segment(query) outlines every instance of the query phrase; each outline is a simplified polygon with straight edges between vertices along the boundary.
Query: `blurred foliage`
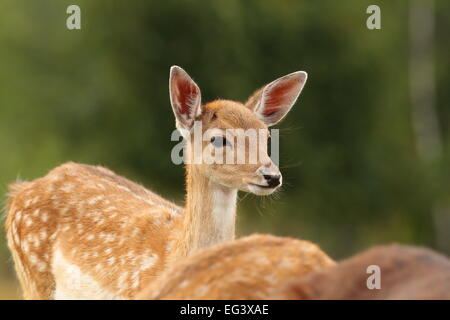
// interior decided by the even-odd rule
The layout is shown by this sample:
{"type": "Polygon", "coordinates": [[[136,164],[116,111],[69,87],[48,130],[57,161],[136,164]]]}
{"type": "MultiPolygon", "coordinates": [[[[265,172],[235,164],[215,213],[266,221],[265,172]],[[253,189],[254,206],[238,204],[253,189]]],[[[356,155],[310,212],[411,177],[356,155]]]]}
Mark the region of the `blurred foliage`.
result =
{"type": "MultiPolygon", "coordinates": [[[[18,178],[32,179],[43,175],[53,167],[68,160],[104,165],[123,175],[142,183],[169,199],[183,203],[183,168],[172,164],[170,134],[175,127],[168,96],[168,70],[174,63],[186,69],[199,84],[205,101],[220,97],[243,101],[258,87],[282,75],[298,70],[309,72],[308,82],[296,106],[282,124],[281,161],[286,187],[274,200],[242,195],[238,210],[238,233],[267,232],[304,238],[319,243],[332,257],[341,258],[374,244],[396,241],[436,247],[432,210],[436,202],[449,203],[449,143],[450,129],[448,35],[450,19],[450,2],[442,0],[436,3],[435,63],[436,69],[436,106],[444,148],[443,156],[430,163],[424,163],[417,154],[409,97],[408,67],[408,1],[374,1],[224,0],[202,1],[197,0],[131,1],[1,0],[0,5],[0,192],[5,195],[8,183],[18,178]],[[68,31],[65,25],[67,5],[79,4],[82,11],[82,31],[68,31]],[[378,2],[382,11],[382,30],[371,31],[366,28],[367,6],[378,2]]],[[[3,240],[0,255],[4,261],[10,258],[3,240]]],[[[12,272],[9,263],[0,266],[3,273],[12,272]]]]}

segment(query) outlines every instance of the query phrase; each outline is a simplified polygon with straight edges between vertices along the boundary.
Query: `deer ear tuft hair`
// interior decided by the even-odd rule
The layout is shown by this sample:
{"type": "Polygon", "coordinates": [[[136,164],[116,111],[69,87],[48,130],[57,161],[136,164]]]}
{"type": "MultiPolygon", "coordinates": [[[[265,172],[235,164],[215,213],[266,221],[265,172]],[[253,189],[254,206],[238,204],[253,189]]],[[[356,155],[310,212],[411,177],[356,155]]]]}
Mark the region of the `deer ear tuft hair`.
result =
{"type": "Polygon", "coordinates": [[[290,110],[295,103],[302,90],[307,79],[307,73],[303,71],[298,71],[277,79],[255,92],[245,103],[246,107],[253,111],[267,126],[271,126],[281,121],[290,110]]]}
{"type": "Polygon", "coordinates": [[[169,85],[170,100],[176,120],[176,125],[178,129],[191,129],[194,123],[195,118],[201,113],[201,93],[199,88],[189,75],[180,67],[176,66],[172,66],[170,70],[169,85]]]}

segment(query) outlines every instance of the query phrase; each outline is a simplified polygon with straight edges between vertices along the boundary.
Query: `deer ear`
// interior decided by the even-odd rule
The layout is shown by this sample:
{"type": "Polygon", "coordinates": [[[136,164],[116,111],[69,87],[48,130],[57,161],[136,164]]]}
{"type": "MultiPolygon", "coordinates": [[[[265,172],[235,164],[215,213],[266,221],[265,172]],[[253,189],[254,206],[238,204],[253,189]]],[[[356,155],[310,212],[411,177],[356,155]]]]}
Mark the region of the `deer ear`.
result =
{"type": "Polygon", "coordinates": [[[183,69],[177,66],[172,66],[170,70],[169,87],[171,105],[176,118],[176,125],[178,129],[191,129],[194,123],[195,118],[201,114],[201,95],[199,87],[183,69]]]}
{"type": "Polygon", "coordinates": [[[307,73],[302,71],[298,71],[279,78],[255,92],[246,102],[245,106],[254,112],[268,126],[274,125],[284,118],[295,103],[302,90],[307,79],[307,73]]]}

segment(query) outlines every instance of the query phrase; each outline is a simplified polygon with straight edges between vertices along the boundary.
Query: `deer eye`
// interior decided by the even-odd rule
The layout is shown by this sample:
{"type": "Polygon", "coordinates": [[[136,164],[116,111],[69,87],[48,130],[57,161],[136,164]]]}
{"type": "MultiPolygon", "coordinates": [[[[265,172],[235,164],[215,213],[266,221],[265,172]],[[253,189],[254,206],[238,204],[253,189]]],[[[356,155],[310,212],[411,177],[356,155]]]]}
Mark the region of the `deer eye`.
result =
{"type": "Polygon", "coordinates": [[[211,143],[214,147],[218,148],[223,147],[230,146],[230,144],[227,140],[227,139],[221,136],[211,137],[211,143]]]}

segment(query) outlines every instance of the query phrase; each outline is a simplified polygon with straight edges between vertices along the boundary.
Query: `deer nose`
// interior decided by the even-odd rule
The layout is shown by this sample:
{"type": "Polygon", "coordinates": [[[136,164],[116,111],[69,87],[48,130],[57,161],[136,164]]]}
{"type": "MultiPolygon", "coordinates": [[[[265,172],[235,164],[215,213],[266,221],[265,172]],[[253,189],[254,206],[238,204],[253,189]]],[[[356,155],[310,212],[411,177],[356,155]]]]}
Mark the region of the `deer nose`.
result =
{"type": "Polygon", "coordinates": [[[273,175],[263,175],[264,178],[267,182],[268,183],[268,187],[273,188],[274,188],[280,185],[280,183],[281,175],[277,174],[273,175]]]}

